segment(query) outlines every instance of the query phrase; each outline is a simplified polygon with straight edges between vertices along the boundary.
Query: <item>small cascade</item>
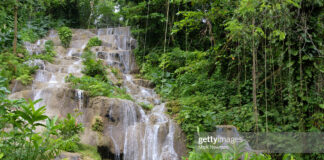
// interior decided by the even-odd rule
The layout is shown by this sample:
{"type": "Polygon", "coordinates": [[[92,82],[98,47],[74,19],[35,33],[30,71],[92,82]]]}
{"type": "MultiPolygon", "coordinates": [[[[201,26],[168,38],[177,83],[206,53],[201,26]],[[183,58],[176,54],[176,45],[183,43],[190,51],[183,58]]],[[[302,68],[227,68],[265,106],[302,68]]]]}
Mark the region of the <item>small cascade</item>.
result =
{"type": "MultiPolygon", "coordinates": [[[[40,99],[44,99],[43,94],[42,95],[43,90],[41,89],[39,89],[34,92],[35,93],[33,101],[39,100],[40,99]]],[[[41,101],[36,104],[35,105],[35,109],[39,109],[42,105],[44,103],[41,101]]]]}
{"type": "Polygon", "coordinates": [[[75,51],[75,48],[70,48],[67,54],[68,57],[72,57],[72,53],[76,52],[75,51]]]}
{"type": "Polygon", "coordinates": [[[83,107],[83,91],[78,89],[76,91],[76,98],[78,102],[78,105],[77,112],[81,112],[81,115],[79,115],[78,120],[79,122],[83,122],[83,110],[84,112],[83,107]]]}
{"type": "Polygon", "coordinates": [[[53,73],[49,82],[50,83],[58,83],[58,81],[56,79],[55,73],[54,75],[53,73]]]}

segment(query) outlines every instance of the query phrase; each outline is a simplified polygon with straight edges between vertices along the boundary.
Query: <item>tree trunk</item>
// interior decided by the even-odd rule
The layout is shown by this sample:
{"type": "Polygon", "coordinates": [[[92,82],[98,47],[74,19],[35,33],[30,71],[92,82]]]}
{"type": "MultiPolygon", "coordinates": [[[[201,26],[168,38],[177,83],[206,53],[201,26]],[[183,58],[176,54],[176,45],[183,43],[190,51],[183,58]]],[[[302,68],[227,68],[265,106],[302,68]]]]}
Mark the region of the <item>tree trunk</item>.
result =
{"type": "Polygon", "coordinates": [[[253,64],[252,70],[253,86],[253,105],[254,109],[255,123],[256,123],[255,126],[255,130],[257,133],[258,129],[258,114],[257,105],[256,88],[256,58],[257,58],[256,56],[254,36],[254,30],[255,20],[253,17],[252,23],[253,27],[252,32],[252,48],[253,64]]]}
{"type": "Polygon", "coordinates": [[[17,34],[18,30],[17,28],[18,26],[17,27],[18,21],[18,0],[16,0],[16,3],[14,9],[14,33],[13,48],[13,54],[16,54],[17,50],[17,36],[18,32],[17,34]]]}

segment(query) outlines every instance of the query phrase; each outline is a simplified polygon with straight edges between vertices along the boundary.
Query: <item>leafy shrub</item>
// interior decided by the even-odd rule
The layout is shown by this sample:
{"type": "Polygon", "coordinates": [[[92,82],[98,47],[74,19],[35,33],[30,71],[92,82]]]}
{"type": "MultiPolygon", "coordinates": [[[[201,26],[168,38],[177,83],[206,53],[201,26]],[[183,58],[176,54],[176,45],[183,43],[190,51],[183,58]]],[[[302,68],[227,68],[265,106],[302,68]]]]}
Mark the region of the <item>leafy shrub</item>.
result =
{"type": "Polygon", "coordinates": [[[22,84],[26,85],[30,83],[31,81],[32,83],[33,77],[30,77],[32,76],[28,74],[24,74],[22,75],[16,78],[18,79],[15,80],[19,80],[22,84]]]}
{"type": "Polygon", "coordinates": [[[83,130],[83,125],[81,123],[77,123],[76,118],[70,114],[67,114],[67,117],[65,119],[61,120],[58,121],[58,130],[60,131],[60,135],[64,138],[62,139],[67,139],[74,136],[75,135],[80,134],[83,130]]]}
{"type": "Polygon", "coordinates": [[[33,43],[37,41],[38,38],[39,40],[39,37],[36,32],[32,29],[29,29],[25,28],[21,30],[19,34],[20,34],[21,41],[22,40],[26,42],[30,42],[33,43]]]}
{"type": "Polygon", "coordinates": [[[58,121],[58,130],[60,131],[59,134],[62,138],[65,141],[69,141],[69,143],[65,143],[65,145],[62,145],[61,148],[62,149],[67,151],[74,152],[78,150],[78,144],[80,141],[79,135],[83,130],[83,126],[81,123],[77,123],[76,118],[71,115],[72,114],[67,114],[67,116],[65,119],[61,120],[58,121]]]}
{"type": "Polygon", "coordinates": [[[181,103],[180,105],[179,101],[173,100],[174,101],[170,101],[166,103],[167,112],[172,115],[174,115],[180,112],[181,108],[181,103]]]}
{"type": "Polygon", "coordinates": [[[16,79],[20,80],[23,84],[27,84],[31,82],[33,80],[32,79],[31,75],[35,72],[38,67],[37,66],[33,67],[27,66],[29,65],[22,63],[26,60],[13,54],[9,52],[5,52],[0,54],[0,75],[8,79],[8,81],[11,81],[12,79],[16,79]]]}
{"type": "Polygon", "coordinates": [[[54,42],[51,40],[49,40],[45,42],[45,48],[46,54],[55,55],[54,48],[54,42]]]}
{"type": "Polygon", "coordinates": [[[72,32],[70,28],[66,27],[62,27],[58,29],[58,34],[62,44],[65,48],[68,48],[72,39],[72,32]]]}
{"type": "Polygon", "coordinates": [[[0,100],[4,99],[6,96],[6,94],[8,94],[11,92],[6,88],[8,84],[7,78],[3,77],[0,75],[0,100]]]}
{"type": "Polygon", "coordinates": [[[185,52],[178,48],[174,48],[172,51],[162,55],[160,59],[160,62],[159,67],[163,69],[168,72],[173,72],[177,69],[185,65],[186,59],[188,53],[185,52]]]}
{"type": "Polygon", "coordinates": [[[142,108],[146,110],[150,110],[154,108],[155,107],[151,104],[146,104],[142,102],[138,104],[142,107],[142,108]]]}
{"type": "Polygon", "coordinates": [[[92,37],[88,42],[86,47],[85,50],[87,50],[94,46],[100,46],[102,42],[98,37],[92,37]]]}
{"type": "Polygon", "coordinates": [[[21,159],[31,160],[38,159],[43,160],[55,158],[66,146],[73,146],[78,138],[79,125],[75,125],[75,121],[72,121],[70,116],[67,120],[63,120],[58,123],[56,118],[58,117],[50,118],[45,115],[45,106],[36,109],[34,105],[41,100],[27,102],[23,99],[17,100],[8,100],[3,94],[0,98],[0,106],[1,110],[0,115],[0,148],[4,159],[12,160],[21,159]],[[37,131],[36,128],[43,128],[41,132],[37,131]],[[40,123],[45,120],[46,124],[40,123]]]}
{"type": "Polygon", "coordinates": [[[72,87],[75,89],[80,89],[86,91],[87,91],[90,96],[104,96],[114,98],[128,99],[131,100],[131,98],[126,92],[126,90],[113,85],[112,82],[108,81],[104,81],[100,78],[92,77],[88,76],[84,76],[80,78],[78,78],[72,75],[68,75],[70,76],[66,77],[66,81],[71,83],[72,87]]]}
{"type": "Polygon", "coordinates": [[[95,55],[91,52],[89,51],[85,51],[82,56],[83,60],[83,65],[85,66],[82,71],[84,74],[92,77],[96,77],[106,81],[107,79],[106,74],[107,76],[106,67],[102,64],[102,60],[96,60],[96,59],[95,55]]]}

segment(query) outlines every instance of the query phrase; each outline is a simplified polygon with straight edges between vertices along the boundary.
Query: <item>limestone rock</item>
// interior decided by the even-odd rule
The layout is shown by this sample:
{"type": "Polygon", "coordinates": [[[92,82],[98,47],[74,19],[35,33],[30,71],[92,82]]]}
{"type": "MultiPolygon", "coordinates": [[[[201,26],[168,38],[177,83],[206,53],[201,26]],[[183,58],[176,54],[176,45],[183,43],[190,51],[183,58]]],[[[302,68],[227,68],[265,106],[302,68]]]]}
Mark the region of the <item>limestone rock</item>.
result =
{"type": "Polygon", "coordinates": [[[138,105],[132,101],[119,99],[115,98],[101,97],[92,97],[86,105],[84,112],[83,119],[86,128],[84,133],[81,138],[81,141],[84,143],[96,146],[107,147],[112,154],[121,153],[123,152],[124,144],[124,134],[128,126],[129,125],[133,124],[139,120],[141,116],[138,105]],[[104,131],[99,133],[91,129],[91,122],[92,122],[99,117],[102,119],[104,131]],[[111,138],[114,137],[114,139],[111,138]]]}

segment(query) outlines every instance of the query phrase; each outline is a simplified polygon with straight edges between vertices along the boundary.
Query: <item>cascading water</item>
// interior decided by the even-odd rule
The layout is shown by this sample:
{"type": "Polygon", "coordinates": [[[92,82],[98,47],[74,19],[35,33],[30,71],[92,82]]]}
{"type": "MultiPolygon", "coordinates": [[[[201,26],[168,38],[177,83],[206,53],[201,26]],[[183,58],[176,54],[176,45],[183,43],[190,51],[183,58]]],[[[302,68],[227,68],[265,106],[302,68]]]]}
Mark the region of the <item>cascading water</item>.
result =
{"type": "MultiPolygon", "coordinates": [[[[40,54],[40,50],[44,47],[46,40],[53,40],[58,54],[53,64],[39,60],[28,61],[28,65],[39,66],[39,70],[37,70],[31,89],[33,100],[44,99],[35,107],[47,106],[46,114],[53,116],[67,113],[72,111],[68,109],[71,104],[73,108],[86,113],[86,103],[84,91],[70,89],[64,78],[70,74],[78,77],[82,76],[82,62],[80,57],[89,39],[96,36],[102,41],[102,46],[94,47],[91,50],[101,59],[108,65],[118,68],[122,71],[123,86],[133,98],[136,103],[127,100],[119,100],[118,110],[111,109],[103,118],[108,119],[111,123],[103,129],[109,136],[113,145],[108,149],[113,151],[115,160],[162,160],[166,159],[171,160],[176,160],[180,158],[175,151],[174,144],[175,125],[165,112],[165,105],[160,99],[153,89],[148,88],[138,85],[131,74],[137,70],[134,56],[131,51],[136,45],[135,41],[130,35],[130,27],[113,28],[99,29],[95,31],[78,29],[73,31],[73,35],[70,48],[66,49],[60,46],[57,32],[52,30],[48,36],[34,44],[26,44],[27,50],[32,54],[40,54]],[[150,111],[145,111],[135,103],[153,104],[154,108],[150,111]],[[64,97],[72,97],[73,101],[64,99],[64,97]],[[118,114],[119,119],[114,119],[115,114],[118,114]]],[[[88,125],[91,120],[87,119],[87,115],[82,115],[78,117],[78,121],[88,125]]],[[[13,97],[19,97],[26,95],[24,91],[13,93],[13,97]]]]}
{"type": "MultiPolygon", "coordinates": [[[[137,120],[133,119],[137,112],[132,112],[132,114],[128,114],[120,117],[127,118],[123,120],[123,127],[125,131],[123,153],[123,160],[161,160],[166,158],[171,159],[179,159],[173,147],[174,131],[173,123],[168,116],[164,114],[165,110],[164,104],[160,104],[160,99],[153,89],[147,88],[134,84],[132,75],[129,74],[133,68],[133,64],[131,54],[131,38],[129,35],[129,28],[109,28],[98,30],[98,36],[102,41],[106,41],[109,44],[113,44],[109,51],[107,50],[97,52],[97,57],[106,61],[106,63],[114,67],[120,66],[124,74],[124,86],[126,87],[127,91],[138,103],[142,102],[146,104],[154,104],[155,106],[147,116],[144,111],[140,108],[141,119],[137,120]],[[116,65],[112,62],[116,62],[116,61],[121,63],[121,65],[116,65]],[[162,135],[161,131],[168,133],[162,135]],[[116,49],[112,46],[117,46],[116,49]],[[114,53],[118,53],[115,56],[114,53]],[[129,123],[125,122],[129,121],[129,123]]],[[[128,112],[126,108],[123,112],[128,112]]],[[[111,135],[113,140],[115,138],[111,135]]],[[[105,47],[110,47],[109,45],[105,47]]]]}

